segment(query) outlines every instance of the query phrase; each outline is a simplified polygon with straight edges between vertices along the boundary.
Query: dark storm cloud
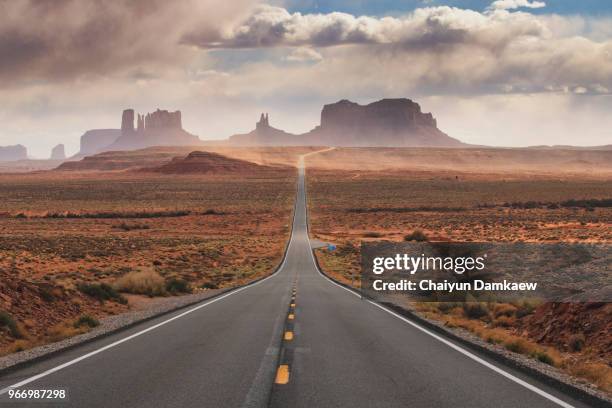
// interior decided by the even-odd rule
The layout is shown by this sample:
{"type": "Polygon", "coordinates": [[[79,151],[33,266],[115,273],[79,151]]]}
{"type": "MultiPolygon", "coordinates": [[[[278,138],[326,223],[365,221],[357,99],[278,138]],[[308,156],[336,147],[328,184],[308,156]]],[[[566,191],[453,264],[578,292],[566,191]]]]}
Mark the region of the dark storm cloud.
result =
{"type": "Polygon", "coordinates": [[[188,48],[179,46],[179,39],[196,25],[206,25],[215,31],[224,17],[232,17],[250,1],[238,1],[224,7],[214,7],[214,1],[187,1],[173,2],[158,0],[121,0],[117,1],[71,0],[38,1],[34,0],[1,0],[0,5],[0,84],[9,85],[17,81],[57,80],[72,79],[85,75],[90,76],[105,75],[132,68],[148,69],[152,67],[166,66],[170,67],[185,60],[189,53],[188,48]]]}

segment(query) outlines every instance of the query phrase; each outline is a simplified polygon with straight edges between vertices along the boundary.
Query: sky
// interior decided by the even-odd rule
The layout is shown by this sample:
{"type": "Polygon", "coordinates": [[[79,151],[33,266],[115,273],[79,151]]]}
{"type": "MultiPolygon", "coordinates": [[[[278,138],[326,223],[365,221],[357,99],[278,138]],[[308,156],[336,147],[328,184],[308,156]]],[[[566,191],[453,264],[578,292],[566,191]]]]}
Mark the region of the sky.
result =
{"type": "Polygon", "coordinates": [[[390,97],[407,97],[419,103],[424,111],[433,113],[441,130],[463,142],[499,146],[523,146],[549,144],[594,145],[612,144],[612,3],[604,0],[489,0],[235,0],[229,1],[207,0],[120,0],[109,2],[90,0],[0,0],[0,145],[24,144],[32,157],[46,158],[55,144],[65,143],[68,155],[78,152],[80,136],[88,129],[120,127],[121,111],[129,107],[143,113],[157,109],[182,110],[184,128],[204,139],[223,139],[233,134],[251,131],[261,112],[269,112],[271,125],[297,134],[318,125],[322,106],[346,98],[363,104],[390,97]]]}

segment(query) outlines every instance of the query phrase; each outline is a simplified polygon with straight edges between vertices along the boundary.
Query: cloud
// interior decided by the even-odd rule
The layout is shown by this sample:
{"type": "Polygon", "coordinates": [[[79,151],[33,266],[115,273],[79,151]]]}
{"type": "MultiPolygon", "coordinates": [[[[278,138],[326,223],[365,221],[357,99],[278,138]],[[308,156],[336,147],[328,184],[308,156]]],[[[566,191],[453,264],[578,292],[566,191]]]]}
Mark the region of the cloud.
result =
{"type": "Polygon", "coordinates": [[[358,17],[345,13],[311,14],[291,13],[283,8],[260,4],[249,17],[236,25],[227,27],[215,36],[199,36],[194,33],[185,36],[182,41],[205,49],[224,48],[250,48],[284,46],[308,46],[327,47],[350,44],[399,44],[421,46],[435,46],[439,44],[450,44],[469,41],[476,42],[507,41],[513,38],[519,39],[526,36],[543,36],[545,29],[542,23],[528,14],[499,11],[495,13],[480,13],[476,11],[443,6],[416,9],[413,13],[403,17],[374,17],[362,16],[358,17]],[[490,40],[485,37],[490,34],[495,36],[490,40]]]}
{"type": "Polygon", "coordinates": [[[205,26],[207,30],[218,31],[223,23],[239,16],[253,4],[253,0],[240,0],[219,4],[213,0],[169,2],[161,0],[121,0],[110,2],[91,0],[3,0],[1,5],[0,30],[0,85],[15,85],[15,81],[62,80],[73,80],[82,76],[94,78],[128,70],[147,71],[161,68],[174,68],[194,56],[193,50],[179,46],[179,41],[186,31],[205,26]]]}
{"type": "MultiPolygon", "coordinates": [[[[386,81],[400,82],[409,89],[423,93],[450,94],[561,92],[578,87],[584,88],[586,94],[597,94],[612,87],[612,42],[594,19],[586,23],[574,17],[542,16],[506,10],[516,5],[540,6],[538,2],[525,2],[518,0],[494,2],[495,8],[481,12],[444,6],[421,8],[403,17],[358,17],[343,13],[313,14],[290,13],[284,8],[265,5],[254,8],[252,14],[233,25],[229,25],[212,37],[185,36],[182,41],[205,49],[247,49],[256,50],[286,47],[296,47],[289,60],[307,59],[313,47],[326,49],[325,61],[300,73],[302,81],[308,82],[313,72],[319,77],[346,80],[354,74],[357,86],[372,89],[386,81]],[[599,36],[590,38],[591,33],[599,36]]],[[[282,67],[286,72],[298,68],[282,67]]],[[[294,83],[299,83],[299,78],[294,78],[294,83]]]]}
{"type": "Polygon", "coordinates": [[[323,58],[321,54],[315,50],[311,48],[307,47],[300,47],[293,50],[286,58],[287,61],[296,62],[312,62],[321,61],[323,58]]]}
{"type": "Polygon", "coordinates": [[[522,8],[531,8],[533,9],[546,7],[546,3],[541,1],[517,0],[495,0],[489,7],[489,9],[494,10],[506,10],[522,8]]]}

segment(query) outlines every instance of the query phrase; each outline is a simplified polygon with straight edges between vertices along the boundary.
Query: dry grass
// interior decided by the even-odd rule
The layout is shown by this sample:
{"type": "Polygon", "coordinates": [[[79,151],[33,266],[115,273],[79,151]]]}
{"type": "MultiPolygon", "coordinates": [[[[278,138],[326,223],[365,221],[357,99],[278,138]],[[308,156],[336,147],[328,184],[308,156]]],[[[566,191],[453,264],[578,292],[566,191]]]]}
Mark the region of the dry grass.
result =
{"type": "Polygon", "coordinates": [[[598,362],[588,362],[584,363],[580,363],[573,365],[569,365],[568,370],[575,376],[585,378],[602,389],[612,393],[612,368],[606,364],[598,362]]]}
{"type": "Polygon", "coordinates": [[[160,274],[152,270],[144,270],[142,271],[138,271],[130,272],[118,279],[114,284],[114,288],[121,292],[151,296],[160,296],[165,294],[165,280],[160,274]]]}

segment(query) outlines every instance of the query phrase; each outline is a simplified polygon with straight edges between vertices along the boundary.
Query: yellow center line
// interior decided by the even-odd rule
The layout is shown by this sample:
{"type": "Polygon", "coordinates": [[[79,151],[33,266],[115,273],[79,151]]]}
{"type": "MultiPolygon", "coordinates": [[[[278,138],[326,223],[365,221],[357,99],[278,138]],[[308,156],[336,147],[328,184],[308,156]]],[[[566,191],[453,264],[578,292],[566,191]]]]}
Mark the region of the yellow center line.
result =
{"type": "Polygon", "coordinates": [[[287,365],[279,365],[276,376],[275,381],[276,384],[287,384],[289,381],[289,366],[287,365]]]}
{"type": "Polygon", "coordinates": [[[289,314],[288,317],[289,320],[294,320],[294,316],[295,318],[294,314],[289,314]]]}
{"type": "Polygon", "coordinates": [[[289,341],[291,341],[293,338],[294,337],[293,332],[289,331],[286,331],[284,335],[284,340],[289,341]]]}
{"type": "Polygon", "coordinates": [[[290,307],[295,308],[296,304],[295,303],[291,303],[290,306],[290,307]]]}

